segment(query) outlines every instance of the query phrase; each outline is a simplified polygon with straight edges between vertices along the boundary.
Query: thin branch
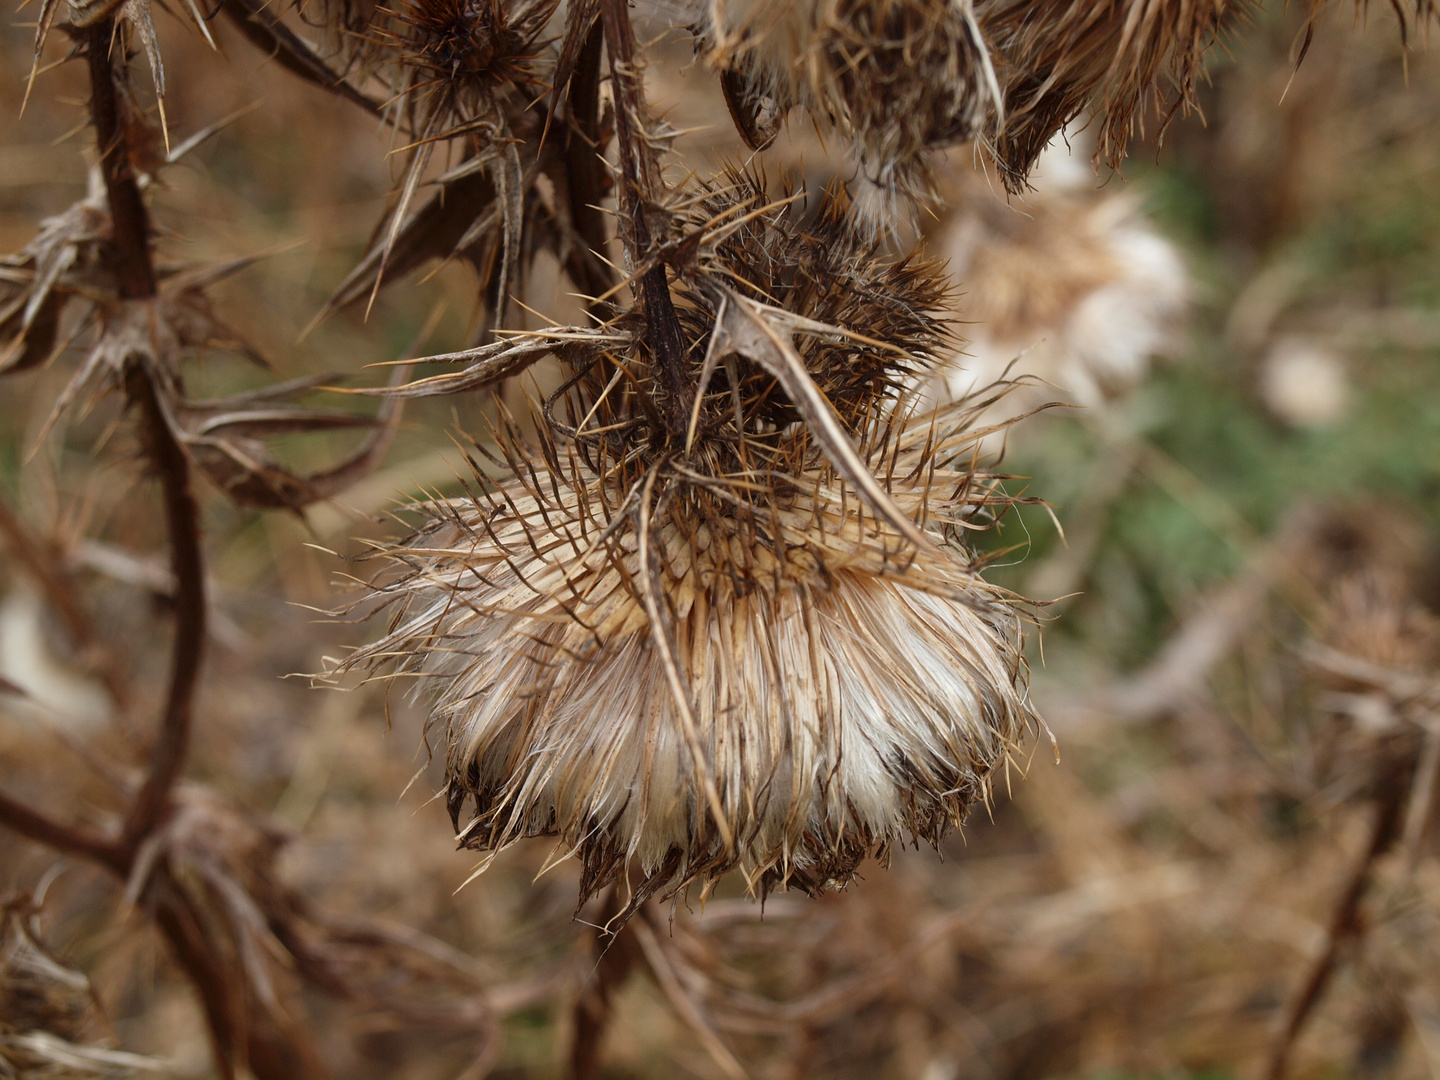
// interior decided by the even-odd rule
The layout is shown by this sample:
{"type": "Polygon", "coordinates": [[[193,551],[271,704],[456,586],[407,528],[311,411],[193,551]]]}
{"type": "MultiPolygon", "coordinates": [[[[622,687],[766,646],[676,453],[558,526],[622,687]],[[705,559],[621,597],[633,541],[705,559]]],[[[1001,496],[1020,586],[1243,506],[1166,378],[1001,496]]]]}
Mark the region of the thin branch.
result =
{"type": "Polygon", "coordinates": [[[266,53],[283,68],[298,77],[360,107],[373,116],[383,116],[384,107],[348,83],[342,74],[333,70],[310,44],[288,28],[269,5],[258,0],[223,0],[221,8],[242,35],[259,50],[266,53]]]}
{"type": "Polygon", "coordinates": [[[156,294],[156,278],[149,251],[149,224],[146,208],[130,162],[119,111],[120,100],[111,59],[111,47],[116,28],[113,18],[104,18],[85,31],[86,52],[91,86],[91,112],[112,221],[112,243],[113,271],[119,296],[126,300],[148,299],[156,294]]]}
{"type": "MultiPolygon", "coordinates": [[[[130,360],[125,371],[125,391],[132,405],[138,407],[144,448],[161,482],[175,584],[176,616],[170,689],[148,772],[124,825],[121,840],[130,856],[164,815],[188,750],[194,696],[205,639],[205,593],[198,510],[190,489],[189,463],[167,420],[153,375],[140,360],[130,360]]],[[[151,255],[148,215],[129,160],[118,110],[119,97],[110,49],[115,22],[107,17],[87,31],[87,53],[92,90],[91,109],[113,223],[113,267],[117,290],[122,299],[141,302],[156,295],[156,279],[151,255]]]]}
{"type": "Polygon", "coordinates": [[[721,1071],[730,1080],[749,1080],[748,1073],[717,1032],[699,1005],[685,990],[655,931],[650,924],[654,917],[653,911],[645,911],[635,927],[635,932],[643,951],[649,970],[679,1018],[686,1024],[721,1071]]]}
{"type": "MultiPolygon", "coordinates": [[[[603,28],[597,20],[580,51],[569,85],[566,111],[568,123],[565,152],[567,189],[571,220],[586,249],[573,259],[572,274],[591,296],[599,296],[615,286],[615,274],[600,256],[605,253],[608,239],[604,212],[601,207],[607,188],[607,167],[602,155],[604,134],[600,106],[600,72],[603,42],[603,28]]],[[[608,303],[592,304],[592,313],[601,319],[611,314],[608,303]]]]}
{"type": "Polygon", "coordinates": [[[128,861],[126,855],[115,842],[77,827],[55,821],[0,792],[0,824],[30,840],[45,845],[63,853],[88,857],[122,874],[128,861]]]}
{"type": "Polygon", "coordinates": [[[600,1052],[612,1009],[612,998],[629,976],[638,956],[631,925],[627,923],[614,935],[606,929],[624,907],[618,881],[607,890],[595,932],[593,947],[594,965],[576,1000],[573,1013],[573,1031],[569,1055],[569,1080],[595,1080],[600,1076],[601,1059],[600,1052]]]}
{"type": "Polygon", "coordinates": [[[1360,906],[1369,885],[1374,864],[1392,845],[1398,836],[1409,785],[1401,778],[1403,763],[1393,763],[1377,780],[1380,794],[1369,844],[1354,868],[1332,916],[1325,949],[1313,965],[1287,1012],[1286,1019],[1273,1046],[1265,1075],[1270,1080],[1284,1080],[1292,1050],[1312,1013],[1322,998],[1338,966],[1340,950],[1347,941],[1361,935],[1364,929],[1360,906]]]}

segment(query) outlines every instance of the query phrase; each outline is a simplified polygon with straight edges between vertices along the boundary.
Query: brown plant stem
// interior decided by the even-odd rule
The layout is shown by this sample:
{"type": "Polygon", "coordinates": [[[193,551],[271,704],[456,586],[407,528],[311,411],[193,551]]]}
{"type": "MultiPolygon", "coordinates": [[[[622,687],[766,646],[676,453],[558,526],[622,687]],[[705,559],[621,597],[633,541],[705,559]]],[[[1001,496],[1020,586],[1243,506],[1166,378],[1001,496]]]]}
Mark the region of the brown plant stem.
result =
{"type": "Polygon", "coordinates": [[[100,20],[84,32],[91,89],[91,113],[112,222],[112,267],[119,296],[125,300],[148,299],[156,294],[156,279],[150,255],[148,214],[131,166],[120,116],[120,103],[111,56],[116,27],[113,17],[100,20]]]}
{"type": "Polygon", "coordinates": [[[140,364],[132,363],[126,373],[126,393],[139,408],[146,451],[161,480],[175,585],[175,621],[171,680],[164,712],[146,780],[136,798],[123,828],[122,841],[132,853],[167,811],[171,792],[183,767],[188,750],[195,694],[206,635],[205,591],[198,508],[190,488],[188,460],[167,422],[154,382],[140,364]]]}
{"type": "MultiPolygon", "coordinates": [[[[597,20],[585,42],[570,81],[567,103],[566,178],[571,217],[576,231],[587,249],[575,260],[577,281],[593,296],[599,296],[613,288],[615,275],[599,256],[605,252],[608,240],[605,218],[601,205],[607,190],[607,168],[602,156],[604,135],[600,106],[600,73],[604,40],[602,27],[597,20]]],[[[592,314],[603,319],[612,313],[610,303],[592,304],[592,314]]]]}
{"type": "Polygon", "coordinates": [[[604,928],[619,915],[623,906],[618,882],[606,892],[593,941],[594,965],[574,1006],[572,1039],[569,1056],[569,1080],[596,1080],[600,1073],[600,1050],[610,1017],[612,997],[629,976],[639,956],[633,930],[628,922],[613,934],[604,928]]]}
{"type": "Polygon", "coordinates": [[[0,824],[26,838],[64,853],[90,858],[123,875],[128,865],[128,857],[115,842],[77,827],[56,821],[0,792],[0,824]]]}
{"type": "Polygon", "coordinates": [[[1312,966],[1290,1006],[1279,1035],[1272,1048],[1265,1075],[1268,1080],[1284,1080],[1291,1052],[1312,1013],[1322,998],[1339,964],[1340,950],[1346,942],[1363,934],[1365,926],[1359,907],[1369,886],[1374,863],[1392,846],[1399,834],[1409,784],[1403,778],[1404,763],[1393,763],[1378,776],[1379,797],[1369,843],[1356,865],[1332,915],[1324,951],[1312,966]]]}
{"type": "MultiPolygon", "coordinates": [[[[621,177],[621,233],[633,266],[642,266],[652,253],[654,236],[648,215],[659,207],[664,186],[656,156],[640,129],[647,114],[636,64],[635,38],[626,0],[601,0],[601,13],[615,101],[615,119],[621,177]]],[[[665,398],[665,419],[672,436],[685,438],[696,384],[687,368],[684,339],[668,284],[663,262],[644,272],[639,281],[639,296],[645,312],[649,343],[665,398]]]]}
{"type": "Polygon", "coordinates": [[[158,868],[150,889],[155,919],[180,964],[194,986],[206,1015],[216,1067],[223,1080],[248,1075],[260,1080],[328,1080],[330,1072],[316,1050],[304,1025],[304,1013],[292,1007],[289,1013],[281,1002],[269,1008],[255,999],[255,992],[245,980],[233,977],[227,946],[213,938],[211,923],[177,883],[166,866],[158,868]]]}
{"type": "MultiPolygon", "coordinates": [[[[164,815],[188,751],[194,693],[202,660],[206,621],[203,568],[198,510],[190,489],[189,463],[167,420],[152,373],[138,360],[129,361],[125,373],[125,390],[130,403],[139,409],[144,449],[161,482],[175,585],[176,621],[169,693],[147,776],[123,826],[121,842],[131,855],[164,815]]],[[[119,113],[119,94],[109,49],[115,32],[114,19],[103,19],[87,31],[87,55],[92,92],[91,110],[112,219],[112,247],[116,288],[122,300],[141,301],[155,297],[156,279],[151,256],[148,215],[129,160],[119,113]]]]}
{"type": "Polygon", "coordinates": [[[311,46],[287,27],[273,8],[262,0],[223,0],[220,7],[238,30],[252,45],[275,61],[282,68],[302,79],[360,107],[372,116],[381,116],[384,112],[383,103],[374,101],[351,85],[340,72],[333,71],[311,46]]]}

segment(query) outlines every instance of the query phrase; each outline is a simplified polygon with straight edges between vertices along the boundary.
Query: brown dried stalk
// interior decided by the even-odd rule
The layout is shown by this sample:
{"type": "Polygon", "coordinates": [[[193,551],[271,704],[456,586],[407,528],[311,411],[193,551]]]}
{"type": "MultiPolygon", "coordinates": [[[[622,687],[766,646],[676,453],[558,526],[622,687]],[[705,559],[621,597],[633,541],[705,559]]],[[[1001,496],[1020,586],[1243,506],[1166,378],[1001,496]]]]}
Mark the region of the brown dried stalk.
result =
{"type": "MultiPolygon", "coordinates": [[[[147,374],[136,364],[127,371],[127,391],[141,406],[149,453],[164,485],[177,589],[177,622],[171,692],[147,777],[118,838],[102,837],[56,822],[6,796],[0,795],[0,820],[28,838],[66,852],[87,856],[121,875],[128,874],[137,847],[159,820],[184,760],[189,731],[191,704],[203,641],[204,593],[196,511],[188,490],[188,465],[169,431],[147,374]]],[[[150,255],[148,217],[130,162],[121,123],[110,46],[116,30],[113,18],[105,18],[85,30],[85,49],[91,85],[91,111],[113,225],[111,267],[118,295],[128,301],[147,301],[156,295],[156,279],[150,255]]]]}
{"type": "Polygon", "coordinates": [[[620,895],[621,884],[617,881],[605,894],[593,939],[593,965],[583,983],[573,1011],[573,1030],[568,1058],[570,1080],[595,1080],[600,1075],[601,1063],[600,1051],[613,1008],[612,999],[630,975],[639,956],[633,926],[627,923],[614,933],[609,927],[624,908],[620,895]]]}
{"type": "Polygon", "coordinates": [[[1363,935],[1366,927],[1360,907],[1370,883],[1375,862],[1389,850],[1399,835],[1411,780],[1404,776],[1408,762],[1394,762],[1377,777],[1378,799],[1368,844],[1355,866],[1331,916],[1324,950],[1312,965],[1287,1011],[1280,1033],[1271,1050],[1266,1070],[1267,1080],[1283,1080],[1287,1071],[1291,1052],[1314,1010],[1322,998],[1339,964],[1340,950],[1349,942],[1363,935]]]}
{"type": "MultiPolygon", "coordinates": [[[[205,639],[205,594],[198,511],[190,490],[189,462],[172,432],[161,405],[153,376],[142,363],[131,361],[125,373],[125,389],[130,402],[139,409],[146,453],[162,485],[175,586],[176,624],[174,634],[171,683],[148,774],[122,828],[120,842],[128,860],[165,814],[172,790],[184,763],[189,742],[194,696],[205,639]]],[[[156,296],[156,278],[151,256],[148,215],[130,163],[118,112],[117,91],[110,47],[115,31],[114,19],[103,19],[87,31],[86,50],[91,86],[91,111],[113,225],[114,278],[121,300],[144,302],[156,296]]]]}
{"type": "Polygon", "coordinates": [[[194,696],[203,655],[206,626],[206,607],[198,509],[190,489],[188,460],[167,424],[152,378],[137,364],[127,372],[127,393],[140,410],[147,453],[161,479],[174,578],[175,620],[171,682],[161,724],[147,776],[122,829],[122,843],[131,855],[162,819],[168,807],[171,792],[183,768],[190,739],[194,696]]]}
{"type": "Polygon", "coordinates": [[[28,839],[64,853],[77,855],[91,859],[123,876],[126,866],[124,855],[111,838],[96,835],[79,827],[59,822],[5,794],[0,792],[0,824],[28,839]]]}

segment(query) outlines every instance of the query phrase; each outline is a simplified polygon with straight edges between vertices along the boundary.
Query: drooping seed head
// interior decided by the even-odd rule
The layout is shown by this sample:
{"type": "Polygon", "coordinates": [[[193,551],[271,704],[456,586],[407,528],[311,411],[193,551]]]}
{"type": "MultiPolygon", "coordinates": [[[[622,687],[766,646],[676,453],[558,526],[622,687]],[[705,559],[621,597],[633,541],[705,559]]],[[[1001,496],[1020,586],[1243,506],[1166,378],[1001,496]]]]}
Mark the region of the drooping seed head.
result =
{"type": "Polygon", "coordinates": [[[883,190],[914,194],[929,187],[924,151],[963,143],[978,134],[1000,107],[998,91],[970,0],[803,0],[792,4],[761,0],[715,0],[702,23],[712,58],[732,73],[724,85],[743,134],[750,126],[741,118],[770,98],[772,112],[799,106],[855,145],[864,177],[883,190]]]}

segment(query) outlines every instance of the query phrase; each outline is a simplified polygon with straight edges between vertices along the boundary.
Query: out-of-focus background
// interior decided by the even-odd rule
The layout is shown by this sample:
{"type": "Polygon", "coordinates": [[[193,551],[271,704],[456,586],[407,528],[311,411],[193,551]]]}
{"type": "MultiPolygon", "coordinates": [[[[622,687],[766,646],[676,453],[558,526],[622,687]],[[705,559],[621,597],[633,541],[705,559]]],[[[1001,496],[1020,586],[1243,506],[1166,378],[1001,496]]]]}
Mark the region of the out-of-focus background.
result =
{"type": "MultiPolygon", "coordinates": [[[[946,207],[920,215],[927,249],[952,261],[965,351],[932,393],[961,395],[1010,369],[1038,379],[1006,401],[1013,411],[1062,402],[989,441],[1020,488],[1053,504],[1019,509],[994,536],[995,580],[1049,604],[1030,646],[1034,698],[1050,726],[1028,761],[940,852],[904,850],[842,894],[816,901],[782,893],[760,908],[735,883],[637,933],[638,962],[616,990],[601,1052],[602,1076],[1029,1080],[1047,1077],[1440,1077],[1440,832],[1434,823],[1440,727],[1440,69],[1421,41],[1404,51],[1389,13],[1376,4],[1365,18],[1339,7],[1323,20],[1298,71],[1301,13],[1266,10],[1213,52],[1200,112],[1138,134],[1122,174],[1093,171],[1082,127],[1047,152],[1032,194],[1008,200],[967,149],[936,166],[946,207]]],[[[483,435],[489,401],[412,407],[382,468],[338,500],[298,514],[245,512],[202,490],[215,615],[190,777],[209,791],[289,830],[278,871],[307,903],[433,934],[486,987],[497,1022],[491,1077],[563,1077],[581,995],[595,976],[594,905],[573,918],[576,871],[541,842],[508,853],[468,884],[475,857],[457,850],[414,705],[397,689],[316,690],[307,678],[366,631],[319,615],[344,599],[345,554],[400,527],[384,515],[419,490],[459,490],[455,431],[483,435]]],[[[337,371],[374,384],[364,365],[396,358],[424,332],[426,353],[465,346],[477,284],[464,265],[433,267],[303,332],[363,252],[393,184],[390,132],[352,106],[293,79],[216,19],[217,56],[190,24],[157,11],[168,79],[166,114],[176,139],[247,110],[164,175],[152,199],[164,258],[187,264],[269,253],[214,291],[217,312],[286,378],[337,371]]],[[[167,588],[161,519],[111,399],[47,432],[50,404],[75,369],[74,354],[0,385],[0,494],[92,599],[97,630],[132,699],[124,717],[19,559],[0,556],[0,783],[80,821],[115,811],[103,773],[122,765],[164,693],[167,588]]],[[[189,1077],[212,1075],[201,1011],[156,934],[103,873],[0,833],[0,892],[44,895],[38,925],[48,948],[93,984],[86,1037],[189,1077]]],[[[23,249],[40,222],[86,194],[85,74],[55,34],[23,116],[35,4],[5,24],[0,50],[0,251],[23,249]]],[[[453,1078],[474,1058],[473,1038],[361,1017],[316,999],[308,1015],[339,1076],[453,1078]]],[[[705,173],[740,155],[714,79],[678,36],[655,47],[647,85],[677,130],[676,160],[705,173]]],[[[796,118],[765,162],[817,186],[847,168],[796,118]]],[[[189,370],[192,397],[257,387],[274,377],[239,358],[189,370]]],[[[576,302],[542,259],[524,303],[563,322],[576,302]]],[[[347,437],[303,435],[282,449],[301,466],[332,459],[347,437]]]]}

